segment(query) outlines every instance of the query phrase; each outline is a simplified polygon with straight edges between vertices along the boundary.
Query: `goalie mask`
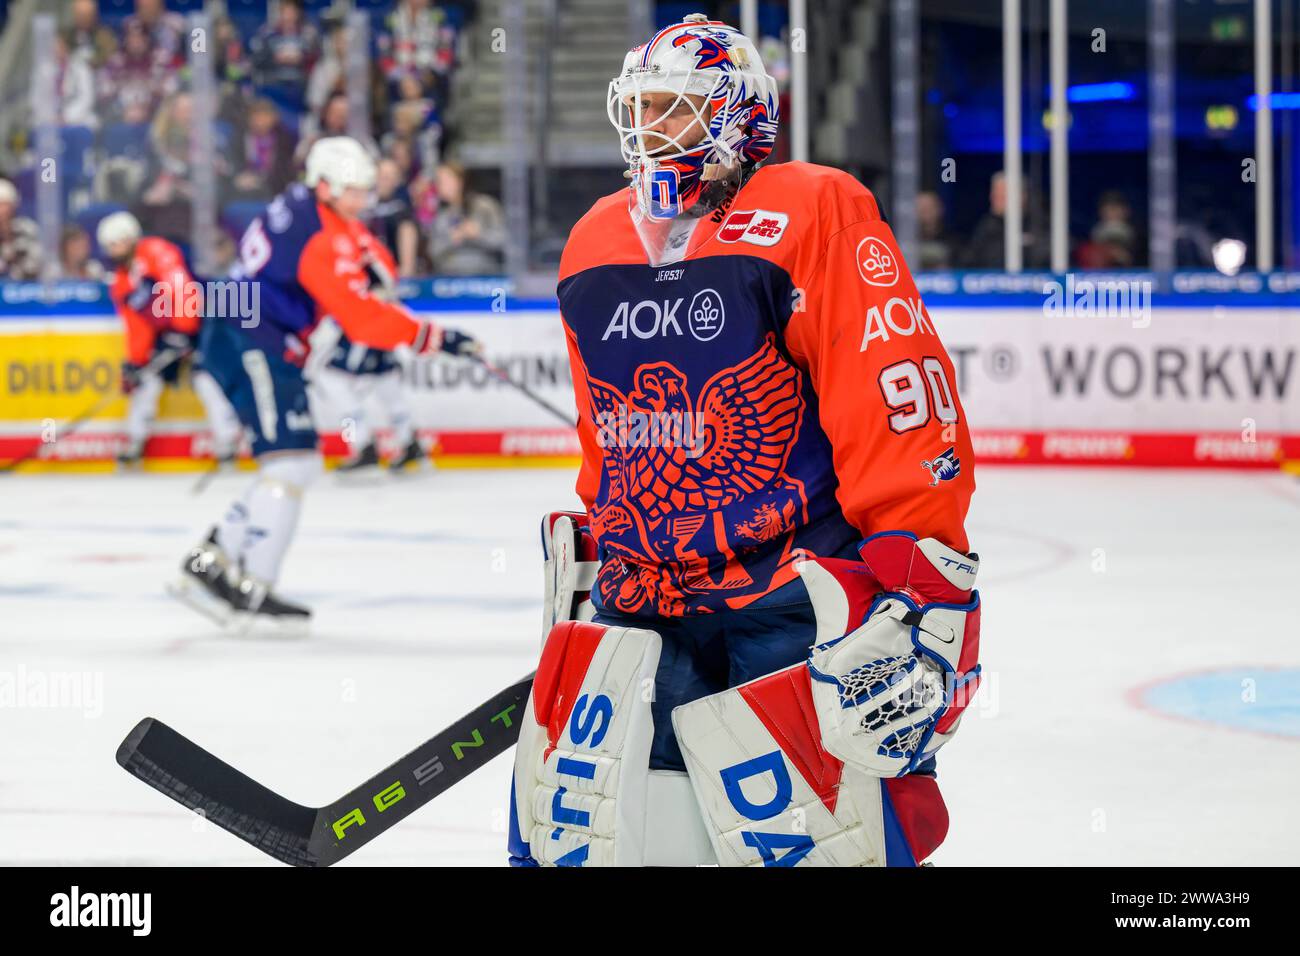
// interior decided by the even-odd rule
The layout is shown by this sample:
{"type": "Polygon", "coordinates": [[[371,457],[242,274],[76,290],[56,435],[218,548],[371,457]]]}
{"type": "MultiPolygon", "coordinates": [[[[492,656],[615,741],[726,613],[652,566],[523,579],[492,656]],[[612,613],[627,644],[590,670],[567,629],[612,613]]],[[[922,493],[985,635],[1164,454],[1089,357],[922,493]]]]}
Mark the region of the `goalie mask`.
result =
{"type": "Polygon", "coordinates": [[[674,221],[682,217],[696,219],[713,210],[740,185],[744,177],[771,153],[777,129],[778,99],[776,81],[767,74],[754,44],[735,28],[697,13],[658,32],[651,40],[627,53],[621,73],[610,82],[607,103],[609,117],[619,134],[630,183],[629,207],[652,261],[673,259],[664,249],[674,221]]]}

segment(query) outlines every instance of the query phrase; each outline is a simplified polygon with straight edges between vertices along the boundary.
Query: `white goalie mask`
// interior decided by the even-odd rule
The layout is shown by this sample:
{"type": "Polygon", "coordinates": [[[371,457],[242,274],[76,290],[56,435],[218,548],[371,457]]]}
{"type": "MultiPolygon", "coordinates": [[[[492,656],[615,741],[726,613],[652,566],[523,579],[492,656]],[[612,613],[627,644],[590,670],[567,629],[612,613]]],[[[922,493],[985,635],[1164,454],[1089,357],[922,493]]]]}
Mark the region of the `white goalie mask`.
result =
{"type": "Polygon", "coordinates": [[[622,153],[628,165],[631,210],[639,228],[644,224],[667,223],[686,214],[696,217],[709,211],[773,150],[778,121],[777,82],[766,72],[755,45],[735,28],[694,13],[679,23],[670,25],[627,54],[621,72],[609,85],[607,104],[609,119],[619,133],[622,153]],[[671,94],[672,100],[661,97],[648,109],[648,94],[671,94]],[[671,136],[667,130],[682,127],[671,136]]]}

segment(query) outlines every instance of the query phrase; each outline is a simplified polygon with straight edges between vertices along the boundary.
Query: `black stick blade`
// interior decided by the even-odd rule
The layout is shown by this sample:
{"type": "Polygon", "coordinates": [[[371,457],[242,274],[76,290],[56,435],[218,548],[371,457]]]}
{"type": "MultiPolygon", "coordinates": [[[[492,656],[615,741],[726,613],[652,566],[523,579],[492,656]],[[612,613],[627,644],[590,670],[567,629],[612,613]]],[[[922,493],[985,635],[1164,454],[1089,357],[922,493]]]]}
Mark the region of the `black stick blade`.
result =
{"type": "Polygon", "coordinates": [[[309,849],[317,811],[285,799],[214,756],[155,718],[145,718],[126,736],[116,753],[117,763],[141,781],[282,862],[307,867],[319,865],[315,854],[309,849]]]}

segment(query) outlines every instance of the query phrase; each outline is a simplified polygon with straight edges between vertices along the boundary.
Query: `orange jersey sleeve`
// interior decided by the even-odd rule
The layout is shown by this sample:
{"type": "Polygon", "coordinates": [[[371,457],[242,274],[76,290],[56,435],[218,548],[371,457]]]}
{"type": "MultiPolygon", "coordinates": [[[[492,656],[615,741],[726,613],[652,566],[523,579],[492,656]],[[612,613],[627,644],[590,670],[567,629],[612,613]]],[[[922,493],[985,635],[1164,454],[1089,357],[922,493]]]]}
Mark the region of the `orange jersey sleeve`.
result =
{"type": "Polygon", "coordinates": [[[368,279],[355,242],[337,243],[338,234],[324,229],[311,238],[303,249],[299,262],[298,281],[317,303],[320,313],[334,317],[350,340],[375,348],[389,350],[401,345],[415,345],[425,334],[425,326],[399,304],[384,301],[370,294],[368,279]]]}
{"type": "Polygon", "coordinates": [[[201,300],[179,248],[166,240],[156,237],[144,237],[136,246],[134,271],[156,287],[158,297],[166,297],[168,308],[166,312],[168,327],[190,335],[198,333],[202,313],[201,300]]]}
{"type": "MultiPolygon", "coordinates": [[[[888,225],[876,215],[838,227],[824,242],[822,255],[805,276],[795,277],[802,294],[787,328],[786,341],[794,359],[810,374],[819,402],[819,420],[830,441],[839,488],[837,494],[844,516],[865,536],[890,529],[934,537],[957,550],[969,550],[964,524],[974,486],[974,459],[967,422],[957,393],[953,368],[888,225]]],[[[867,190],[852,182],[855,202],[871,198],[867,190]]]]}
{"type": "Polygon", "coordinates": [[[604,452],[598,440],[590,398],[589,386],[585,364],[582,359],[575,336],[561,316],[569,356],[576,404],[578,411],[577,428],[580,446],[582,451],[581,463],[575,489],[586,510],[590,510],[598,492],[604,460],[604,452]]]}
{"type": "Polygon", "coordinates": [[[157,333],[155,325],[128,304],[127,299],[135,287],[127,269],[119,267],[116,271],[109,289],[110,297],[123,324],[124,334],[124,346],[127,361],[134,365],[141,366],[147,363],[152,353],[157,333]]]}

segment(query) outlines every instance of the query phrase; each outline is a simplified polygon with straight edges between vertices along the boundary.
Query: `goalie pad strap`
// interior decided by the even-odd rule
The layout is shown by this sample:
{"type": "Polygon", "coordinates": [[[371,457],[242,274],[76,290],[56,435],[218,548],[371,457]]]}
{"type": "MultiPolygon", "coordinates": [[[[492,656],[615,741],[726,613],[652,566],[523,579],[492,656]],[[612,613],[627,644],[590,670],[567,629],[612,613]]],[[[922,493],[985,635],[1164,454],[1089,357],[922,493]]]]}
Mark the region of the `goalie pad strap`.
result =
{"type": "Polygon", "coordinates": [[[543,641],[555,624],[567,620],[591,620],[595,613],[589,596],[599,567],[596,543],[589,530],[587,515],[576,512],[553,512],[544,517],[540,528],[544,562],[543,605],[544,615],[542,631],[543,641]]]}

